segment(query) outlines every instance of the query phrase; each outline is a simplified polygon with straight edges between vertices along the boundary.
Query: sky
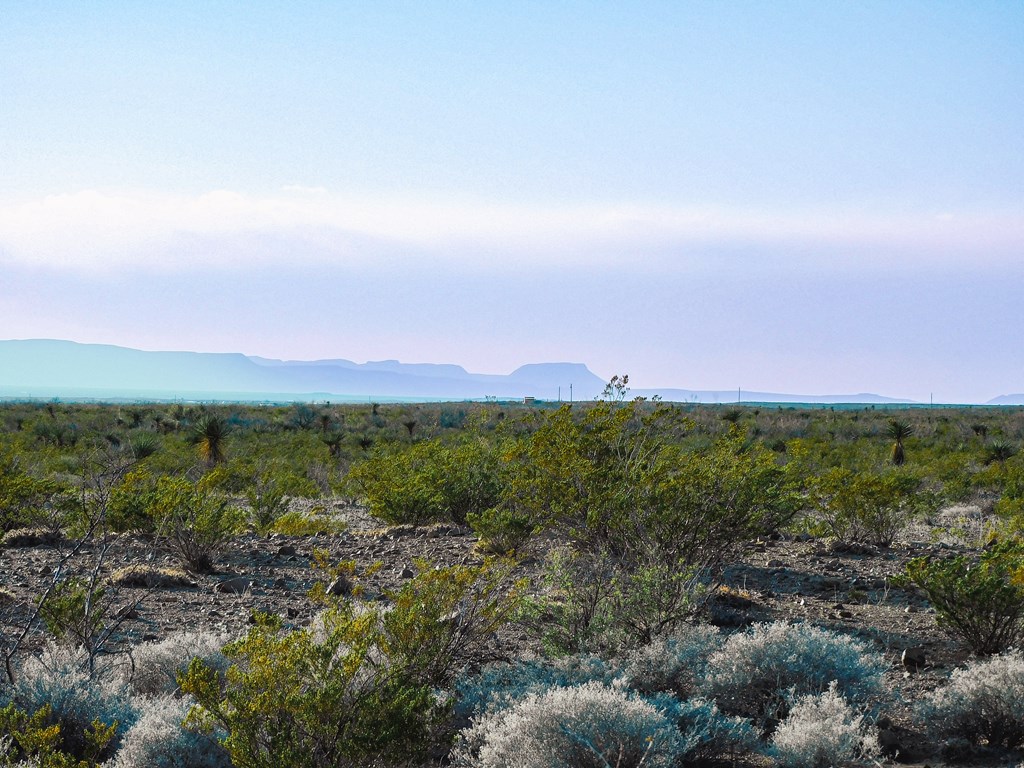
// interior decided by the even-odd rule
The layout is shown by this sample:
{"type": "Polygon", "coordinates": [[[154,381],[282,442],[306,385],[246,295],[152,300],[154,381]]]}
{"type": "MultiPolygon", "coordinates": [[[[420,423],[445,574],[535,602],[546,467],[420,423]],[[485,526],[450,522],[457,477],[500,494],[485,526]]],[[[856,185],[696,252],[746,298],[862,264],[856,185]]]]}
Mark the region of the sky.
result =
{"type": "Polygon", "coordinates": [[[797,2],[312,2],[0,2],[0,338],[58,338],[155,350],[229,351],[282,359],[337,358],[459,364],[476,373],[507,373],[526,362],[583,362],[602,378],[628,372],[633,386],[828,394],[868,392],[928,402],[979,402],[1024,389],[1024,2],[797,2]]]}

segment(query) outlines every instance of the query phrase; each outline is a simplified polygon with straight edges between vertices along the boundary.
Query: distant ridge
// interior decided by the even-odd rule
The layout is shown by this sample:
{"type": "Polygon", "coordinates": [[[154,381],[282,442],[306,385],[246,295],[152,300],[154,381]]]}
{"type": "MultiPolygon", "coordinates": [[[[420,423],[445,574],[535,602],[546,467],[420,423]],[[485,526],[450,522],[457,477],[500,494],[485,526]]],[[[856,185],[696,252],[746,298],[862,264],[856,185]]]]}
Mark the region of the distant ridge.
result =
{"type": "Polygon", "coordinates": [[[636,394],[646,397],[658,396],[667,401],[712,404],[788,403],[797,404],[901,404],[914,405],[916,401],[892,398],[869,393],[842,395],[800,395],[751,391],[721,390],[651,389],[647,390],[637,390],[636,394]]]}
{"type": "Polygon", "coordinates": [[[0,340],[0,397],[13,398],[38,397],[80,399],[179,399],[261,401],[267,400],[438,399],[515,399],[531,396],[543,400],[568,399],[571,385],[575,399],[592,399],[602,391],[605,382],[579,363],[552,363],[524,365],[508,375],[473,374],[458,365],[404,364],[394,360],[358,364],[348,360],[282,361],[230,353],[150,352],[115,346],[55,340],[0,340]]]}
{"type": "Polygon", "coordinates": [[[1024,405],[1024,394],[1009,394],[999,396],[988,401],[985,405],[1024,405]]]}
{"type": "MultiPolygon", "coordinates": [[[[547,401],[592,400],[601,393],[606,382],[580,363],[543,363],[523,365],[507,375],[474,374],[455,364],[412,363],[386,360],[357,363],[343,358],[308,361],[278,360],[235,353],[152,352],[111,345],[81,343],[61,340],[36,339],[32,340],[0,340],[0,399],[152,400],[218,400],[248,402],[407,400],[480,400],[490,397],[504,400],[531,397],[547,401]]],[[[847,395],[800,395],[759,392],[665,388],[630,390],[630,395],[684,403],[891,404],[911,404],[915,402],[866,393],[847,395]]],[[[1024,404],[1024,395],[1006,395],[989,404],[1024,404]]]]}

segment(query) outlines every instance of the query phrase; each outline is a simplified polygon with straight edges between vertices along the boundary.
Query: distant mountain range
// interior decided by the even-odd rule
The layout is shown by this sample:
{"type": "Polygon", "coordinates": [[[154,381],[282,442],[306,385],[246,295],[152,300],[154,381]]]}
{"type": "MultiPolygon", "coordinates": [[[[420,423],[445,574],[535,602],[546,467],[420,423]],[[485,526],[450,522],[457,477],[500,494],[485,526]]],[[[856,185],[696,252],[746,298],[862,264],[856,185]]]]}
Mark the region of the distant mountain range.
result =
{"type": "MultiPolygon", "coordinates": [[[[531,396],[541,400],[591,400],[600,394],[606,382],[580,363],[548,363],[524,365],[507,375],[475,374],[453,364],[408,364],[393,360],[357,363],[344,359],[305,361],[283,361],[232,353],[151,352],[110,345],[88,344],[57,340],[0,340],[0,398],[24,398],[107,400],[215,400],[261,402],[320,401],[518,399],[531,396]]],[[[907,401],[867,393],[848,395],[800,395],[773,393],[676,389],[632,389],[630,396],[659,397],[667,401],[702,403],[816,403],[913,404],[907,401]]],[[[1024,404],[1024,395],[1009,395],[994,399],[990,404],[1024,404]]]]}
{"type": "Polygon", "coordinates": [[[359,364],[343,359],[308,361],[279,361],[233,353],[151,352],[115,346],[52,340],[0,340],[0,398],[157,399],[267,401],[320,400],[454,400],[494,398],[517,399],[529,396],[548,400],[591,399],[601,392],[605,383],[582,364],[554,363],[524,365],[507,375],[474,374],[457,365],[405,364],[392,360],[359,364]]]}

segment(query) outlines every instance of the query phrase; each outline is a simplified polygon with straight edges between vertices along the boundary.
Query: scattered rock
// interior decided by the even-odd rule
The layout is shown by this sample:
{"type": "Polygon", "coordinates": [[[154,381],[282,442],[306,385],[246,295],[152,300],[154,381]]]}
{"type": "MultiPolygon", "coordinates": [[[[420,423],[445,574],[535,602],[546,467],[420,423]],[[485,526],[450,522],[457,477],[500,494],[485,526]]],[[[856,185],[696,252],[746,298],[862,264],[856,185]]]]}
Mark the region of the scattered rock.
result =
{"type": "Polygon", "coordinates": [[[352,591],[352,584],[348,577],[344,575],[339,575],[326,587],[326,594],[333,596],[349,596],[352,591]]]}
{"type": "Polygon", "coordinates": [[[905,751],[898,736],[893,730],[886,728],[880,728],[878,732],[878,742],[883,755],[890,758],[895,757],[905,751]]]}
{"type": "Polygon", "coordinates": [[[296,548],[292,545],[283,545],[278,548],[277,553],[278,557],[296,556],[296,548]]]}
{"type": "Polygon", "coordinates": [[[927,664],[927,654],[923,647],[918,646],[905,649],[902,653],[901,658],[901,662],[904,668],[910,672],[920,672],[927,664]]]}
{"type": "Polygon", "coordinates": [[[215,585],[214,590],[216,592],[234,594],[241,594],[251,589],[253,584],[251,580],[245,576],[235,576],[224,580],[215,585]]]}

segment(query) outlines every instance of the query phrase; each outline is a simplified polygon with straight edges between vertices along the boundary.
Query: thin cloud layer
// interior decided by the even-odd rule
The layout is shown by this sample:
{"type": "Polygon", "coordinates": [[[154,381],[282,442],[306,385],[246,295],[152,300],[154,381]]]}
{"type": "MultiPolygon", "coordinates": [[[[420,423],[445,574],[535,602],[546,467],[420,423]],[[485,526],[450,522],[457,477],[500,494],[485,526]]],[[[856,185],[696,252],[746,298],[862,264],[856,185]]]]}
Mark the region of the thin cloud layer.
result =
{"type": "Polygon", "coordinates": [[[88,271],[134,268],[157,271],[203,268],[230,270],[262,265],[333,265],[361,269],[381,263],[414,264],[425,259],[486,270],[490,258],[535,266],[607,266],[698,269],[729,268],[737,246],[743,246],[748,262],[771,258],[774,266],[812,266],[819,270],[858,268],[962,268],[1017,266],[1024,241],[1024,222],[1016,214],[960,212],[886,214],[823,210],[792,213],[696,207],[645,206],[637,204],[552,207],[389,200],[371,201],[334,195],[323,189],[292,185],[275,195],[257,196],[222,190],[191,196],[143,192],[114,193],[91,190],[0,204],[0,264],[88,271]]]}

